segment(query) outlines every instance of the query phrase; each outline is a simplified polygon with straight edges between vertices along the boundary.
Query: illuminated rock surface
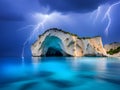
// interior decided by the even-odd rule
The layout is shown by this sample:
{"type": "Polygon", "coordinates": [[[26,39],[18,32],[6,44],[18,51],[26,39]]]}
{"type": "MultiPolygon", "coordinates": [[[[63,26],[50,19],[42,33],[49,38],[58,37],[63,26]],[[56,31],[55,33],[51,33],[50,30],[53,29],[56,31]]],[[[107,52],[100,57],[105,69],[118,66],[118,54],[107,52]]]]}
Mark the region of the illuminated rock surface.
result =
{"type": "Polygon", "coordinates": [[[68,32],[66,32],[56,28],[53,28],[46,31],[46,32],[39,36],[38,40],[33,44],[31,48],[32,54],[34,56],[72,56],[76,57],[77,56],[106,56],[106,51],[104,50],[102,42],[101,37],[95,37],[89,38],[91,37],[85,37],[81,38],[76,35],[72,34],[68,32]]]}

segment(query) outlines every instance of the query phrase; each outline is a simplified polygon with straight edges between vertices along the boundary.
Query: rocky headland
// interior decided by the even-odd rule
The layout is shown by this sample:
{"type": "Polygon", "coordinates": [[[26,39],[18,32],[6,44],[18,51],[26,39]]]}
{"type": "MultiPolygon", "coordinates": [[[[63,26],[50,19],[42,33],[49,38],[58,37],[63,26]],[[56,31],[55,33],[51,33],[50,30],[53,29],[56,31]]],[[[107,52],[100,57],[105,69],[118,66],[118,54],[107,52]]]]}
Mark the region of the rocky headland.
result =
{"type": "Polygon", "coordinates": [[[112,43],[104,45],[104,47],[106,51],[106,53],[109,55],[107,56],[120,57],[120,43],[116,42],[112,43]]]}
{"type": "MultiPolygon", "coordinates": [[[[108,56],[110,55],[109,51],[112,49],[115,49],[119,47],[120,45],[120,43],[118,46],[114,45],[113,46],[105,45],[103,48],[103,45],[102,40],[100,36],[90,37],[78,37],[77,35],[69,33],[70,32],[66,32],[60,29],[54,28],[52,28],[46,31],[41,35],[39,37],[37,41],[35,41],[35,42],[31,47],[32,54],[34,57],[47,56],[45,57],[50,56],[72,56],[74,57],[81,56],[79,57],[84,56],[108,56]],[[111,48],[112,47],[114,48],[111,48]]],[[[119,55],[116,56],[120,56],[120,52],[119,55]]],[[[117,54],[116,52],[115,54],[117,54]]],[[[114,55],[113,53],[112,55],[114,55]]]]}

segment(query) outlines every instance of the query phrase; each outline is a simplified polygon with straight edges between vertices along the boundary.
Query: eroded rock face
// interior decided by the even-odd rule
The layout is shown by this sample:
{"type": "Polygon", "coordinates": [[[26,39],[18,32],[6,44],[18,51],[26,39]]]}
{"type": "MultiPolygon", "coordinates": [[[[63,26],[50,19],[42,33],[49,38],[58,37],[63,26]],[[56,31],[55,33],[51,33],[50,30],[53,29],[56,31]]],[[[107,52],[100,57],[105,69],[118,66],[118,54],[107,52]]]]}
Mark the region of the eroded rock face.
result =
{"type": "Polygon", "coordinates": [[[45,32],[45,33],[40,36],[39,37],[37,41],[33,44],[31,48],[32,54],[34,56],[106,56],[106,52],[103,47],[101,39],[101,37],[85,38],[79,38],[77,35],[71,34],[67,32],[65,32],[61,30],[53,28],[54,29],[50,29],[45,32]]]}

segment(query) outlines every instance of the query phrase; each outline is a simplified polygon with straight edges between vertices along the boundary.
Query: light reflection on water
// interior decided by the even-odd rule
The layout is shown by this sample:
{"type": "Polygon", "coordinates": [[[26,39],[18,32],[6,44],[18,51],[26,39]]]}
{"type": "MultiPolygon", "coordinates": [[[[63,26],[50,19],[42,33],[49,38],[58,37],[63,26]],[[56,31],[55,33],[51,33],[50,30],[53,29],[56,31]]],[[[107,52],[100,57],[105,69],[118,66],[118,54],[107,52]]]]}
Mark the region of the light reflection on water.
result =
{"type": "Polygon", "coordinates": [[[15,90],[61,90],[79,90],[77,89],[88,90],[95,89],[99,90],[103,89],[102,90],[110,89],[108,90],[120,90],[120,58],[92,57],[46,57],[43,58],[39,57],[35,57],[33,58],[28,58],[24,59],[24,63],[20,58],[1,58],[0,61],[1,70],[0,79],[0,90],[10,90],[8,89],[15,90]]]}

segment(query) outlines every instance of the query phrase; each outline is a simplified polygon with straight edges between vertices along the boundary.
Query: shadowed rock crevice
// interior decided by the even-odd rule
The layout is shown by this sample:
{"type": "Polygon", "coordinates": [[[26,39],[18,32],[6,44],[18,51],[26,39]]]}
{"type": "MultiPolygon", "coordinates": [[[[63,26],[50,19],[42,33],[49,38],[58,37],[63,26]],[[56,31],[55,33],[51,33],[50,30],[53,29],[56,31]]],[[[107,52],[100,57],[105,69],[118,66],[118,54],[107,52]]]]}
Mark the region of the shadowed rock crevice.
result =
{"type": "Polygon", "coordinates": [[[48,49],[45,55],[45,56],[49,57],[47,56],[63,56],[63,54],[61,53],[62,52],[52,47],[51,47],[49,48],[48,49]]]}

